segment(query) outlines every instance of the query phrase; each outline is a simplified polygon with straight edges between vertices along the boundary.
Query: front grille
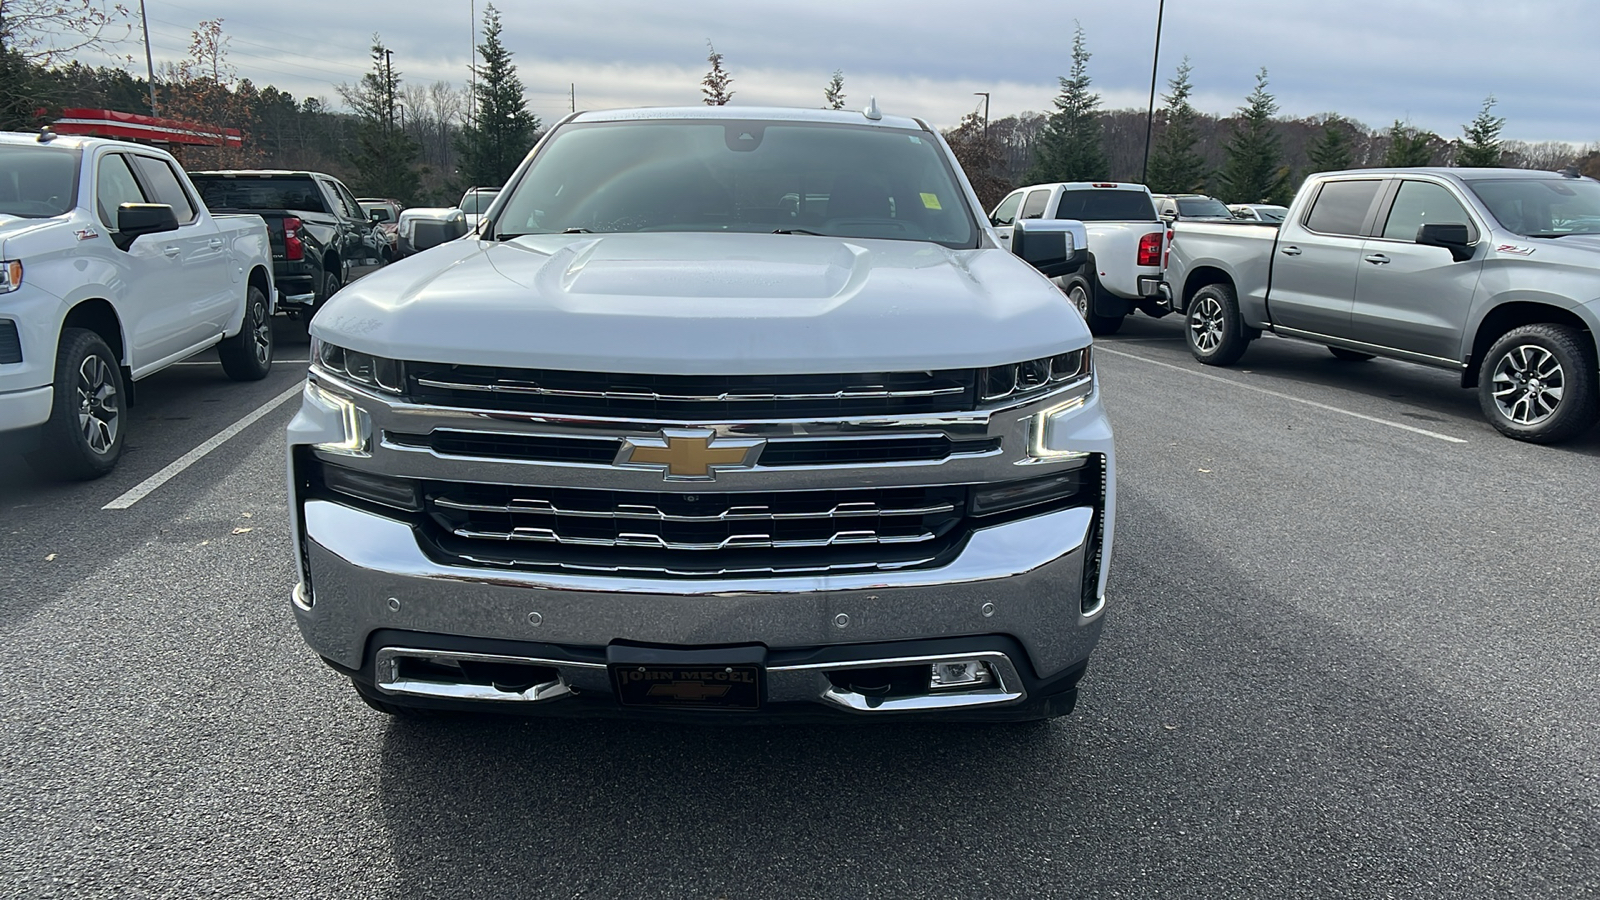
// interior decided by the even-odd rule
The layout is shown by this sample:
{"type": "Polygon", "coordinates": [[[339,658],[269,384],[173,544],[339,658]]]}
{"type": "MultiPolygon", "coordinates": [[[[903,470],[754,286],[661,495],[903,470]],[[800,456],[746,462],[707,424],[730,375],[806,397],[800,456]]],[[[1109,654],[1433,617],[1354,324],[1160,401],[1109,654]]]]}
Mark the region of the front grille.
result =
{"type": "MultiPolygon", "coordinates": [[[[780,467],[941,461],[951,456],[997,452],[1001,446],[998,438],[953,441],[943,436],[888,438],[782,439],[769,441],[756,461],[762,467],[780,467]]],[[[502,434],[444,429],[437,429],[427,435],[386,432],[385,441],[401,447],[431,450],[439,455],[536,462],[612,464],[622,449],[622,438],[502,434]]]]}
{"type": "Polygon", "coordinates": [[[10,364],[19,363],[23,360],[19,335],[15,322],[8,320],[0,320],[0,364],[10,364]]]}
{"type": "Polygon", "coordinates": [[[896,416],[972,410],[975,406],[974,370],[806,375],[703,376],[638,375],[419,363],[406,363],[408,394],[415,402],[432,405],[586,416],[650,418],[696,421],[852,416],[896,416]]]}
{"type": "Polygon", "coordinates": [[[431,483],[425,486],[429,531],[440,551],[468,563],[598,572],[635,572],[699,577],[742,574],[868,571],[911,567],[935,562],[958,541],[966,503],[966,489],[953,487],[691,494],[431,483]]]}

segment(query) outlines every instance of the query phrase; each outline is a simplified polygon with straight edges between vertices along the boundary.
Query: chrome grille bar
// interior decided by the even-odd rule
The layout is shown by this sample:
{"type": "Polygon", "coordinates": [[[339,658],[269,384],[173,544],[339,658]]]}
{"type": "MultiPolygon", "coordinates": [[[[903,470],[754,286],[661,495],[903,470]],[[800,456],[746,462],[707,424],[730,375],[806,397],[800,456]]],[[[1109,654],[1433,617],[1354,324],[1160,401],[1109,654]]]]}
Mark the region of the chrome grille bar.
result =
{"type": "Polygon", "coordinates": [[[548,560],[500,559],[470,555],[464,555],[458,558],[473,564],[503,568],[532,568],[590,573],[654,575],[705,577],[725,577],[763,575],[798,575],[854,573],[906,569],[926,565],[934,561],[936,557],[886,562],[834,563],[792,566],[760,566],[681,569],[661,566],[625,565],[604,565],[548,560]]]}
{"type": "Polygon", "coordinates": [[[566,509],[544,499],[513,500],[505,504],[490,504],[461,501],[446,497],[435,497],[432,503],[439,507],[467,512],[544,514],[585,518],[620,519],[673,522],[769,521],[790,520],[817,520],[854,517],[918,516],[951,513],[955,505],[946,502],[903,508],[881,508],[871,502],[850,502],[838,504],[830,509],[811,512],[773,512],[767,506],[748,506],[732,507],[718,514],[706,515],[668,514],[653,506],[638,504],[622,504],[606,510],[566,509]]]}
{"type": "Polygon", "coordinates": [[[815,401],[873,399],[906,399],[961,395],[967,390],[959,386],[897,390],[870,385],[830,392],[804,393],[759,393],[673,394],[650,391],[594,390],[547,388],[532,382],[499,381],[490,383],[456,382],[420,376],[416,381],[420,386],[434,389],[587,399],[694,403],[815,401]]]}
{"type": "Polygon", "coordinates": [[[658,535],[643,533],[622,533],[613,538],[579,537],[562,534],[551,528],[520,526],[508,531],[460,528],[454,529],[452,533],[458,537],[469,539],[506,541],[525,541],[573,546],[707,552],[734,549],[809,549],[851,545],[881,545],[917,543],[934,539],[936,535],[926,531],[911,535],[880,535],[872,531],[843,531],[826,538],[812,539],[774,539],[765,534],[734,535],[719,541],[707,542],[670,541],[658,535]]]}

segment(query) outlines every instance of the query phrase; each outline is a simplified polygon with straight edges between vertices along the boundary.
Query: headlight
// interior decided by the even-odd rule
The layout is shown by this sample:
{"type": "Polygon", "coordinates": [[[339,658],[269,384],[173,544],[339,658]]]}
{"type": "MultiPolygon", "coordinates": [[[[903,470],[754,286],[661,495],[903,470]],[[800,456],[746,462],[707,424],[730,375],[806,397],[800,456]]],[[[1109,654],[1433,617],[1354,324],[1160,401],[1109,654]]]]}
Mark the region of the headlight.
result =
{"type": "Polygon", "coordinates": [[[403,365],[398,361],[346,349],[313,337],[311,352],[314,363],[328,373],[356,384],[395,394],[403,394],[405,385],[403,365]]]}
{"type": "Polygon", "coordinates": [[[18,289],[21,285],[23,277],[23,265],[21,261],[15,260],[0,261],[0,293],[6,293],[18,289]]]}
{"type": "Polygon", "coordinates": [[[1092,359],[1091,348],[1086,347],[1078,350],[1016,364],[991,367],[979,371],[980,401],[986,402],[1041,394],[1053,388],[1088,379],[1092,373],[1092,359]]]}

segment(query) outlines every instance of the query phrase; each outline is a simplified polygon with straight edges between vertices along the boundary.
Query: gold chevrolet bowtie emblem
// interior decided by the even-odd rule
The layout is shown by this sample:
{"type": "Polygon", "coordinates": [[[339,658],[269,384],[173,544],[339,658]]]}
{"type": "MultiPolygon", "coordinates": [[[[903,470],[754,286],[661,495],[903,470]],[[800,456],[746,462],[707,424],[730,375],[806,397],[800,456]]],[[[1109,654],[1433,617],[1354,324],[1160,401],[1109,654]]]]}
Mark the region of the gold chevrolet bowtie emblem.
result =
{"type": "Polygon", "coordinates": [[[714,480],[717,469],[754,467],[755,458],[765,444],[764,439],[717,437],[710,429],[663,429],[658,436],[625,437],[615,462],[620,467],[662,469],[667,480],[714,480]]]}

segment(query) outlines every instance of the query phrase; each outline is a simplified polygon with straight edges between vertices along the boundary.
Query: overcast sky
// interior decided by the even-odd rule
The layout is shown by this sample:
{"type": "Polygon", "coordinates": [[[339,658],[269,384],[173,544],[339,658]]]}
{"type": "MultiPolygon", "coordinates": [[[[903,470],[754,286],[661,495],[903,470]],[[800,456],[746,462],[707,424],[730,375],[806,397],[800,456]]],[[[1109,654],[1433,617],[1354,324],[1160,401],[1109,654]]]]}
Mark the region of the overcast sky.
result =
{"type": "MultiPolygon", "coordinates": [[[[952,125],[983,102],[973,92],[990,91],[992,117],[1048,108],[1069,65],[1074,20],[1082,23],[1091,52],[1090,73],[1107,109],[1146,106],[1158,0],[1069,0],[824,2],[820,0],[582,0],[575,2],[501,1],[505,32],[533,108],[548,123],[567,111],[569,84],[575,84],[578,108],[698,104],[709,37],[734,77],[735,104],[821,106],[823,88],[834,69],[843,69],[848,105],[855,108],[875,94],[885,112],[922,116],[939,126],[952,125]]],[[[1183,55],[1191,57],[1198,108],[1224,114],[1240,106],[1259,67],[1267,66],[1273,91],[1286,117],[1336,112],[1380,128],[1399,118],[1451,138],[1493,93],[1509,139],[1600,144],[1600,87],[1592,63],[1600,49],[1600,3],[1595,0],[1338,0],[1167,0],[1161,50],[1161,89],[1183,55]]],[[[221,17],[238,74],[301,95],[337,99],[335,84],[360,79],[373,32],[381,34],[408,82],[465,81],[473,30],[470,6],[482,17],[484,0],[398,0],[315,4],[301,0],[146,0],[156,61],[183,57],[190,31],[201,18],[221,17]]]]}

